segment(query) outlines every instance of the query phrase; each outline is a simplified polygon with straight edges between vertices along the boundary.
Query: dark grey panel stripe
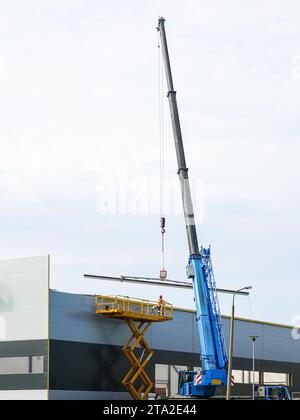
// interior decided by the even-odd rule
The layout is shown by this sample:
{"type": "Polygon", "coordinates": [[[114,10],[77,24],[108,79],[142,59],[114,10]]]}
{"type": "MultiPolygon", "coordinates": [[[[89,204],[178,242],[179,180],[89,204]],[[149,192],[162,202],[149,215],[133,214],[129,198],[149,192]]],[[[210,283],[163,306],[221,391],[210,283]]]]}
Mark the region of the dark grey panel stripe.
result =
{"type": "MultiPolygon", "coordinates": [[[[152,361],[157,364],[185,365],[194,366],[200,366],[200,357],[198,354],[179,352],[172,352],[157,350],[155,350],[154,355],[152,361]]],[[[284,362],[263,360],[261,359],[256,359],[255,363],[257,370],[265,372],[286,373],[295,373],[300,376],[300,364],[284,362]]],[[[233,368],[236,370],[245,370],[252,371],[252,360],[244,358],[238,358],[234,357],[234,364],[233,368]]]]}
{"type": "MultiPolygon", "coordinates": [[[[122,351],[121,347],[108,345],[65,341],[57,340],[50,340],[50,390],[59,390],[95,391],[110,392],[120,392],[124,391],[121,381],[129,369],[130,366],[122,351]]],[[[199,355],[190,353],[155,350],[154,356],[151,360],[147,370],[150,377],[154,378],[154,370],[155,364],[167,364],[176,365],[199,366],[200,362],[199,355]]],[[[300,390],[300,365],[295,363],[277,362],[262,360],[256,360],[256,366],[257,370],[267,372],[286,373],[293,374],[294,378],[294,391],[300,390]]],[[[248,359],[234,358],[234,369],[239,370],[252,370],[252,360],[248,359]]]]}
{"type": "MultiPolygon", "coordinates": [[[[124,388],[121,382],[123,378],[128,371],[130,366],[122,351],[121,347],[75,342],[54,340],[50,342],[50,390],[57,390],[97,391],[106,391],[124,392],[124,388]]],[[[147,370],[152,377],[154,373],[153,367],[147,370]]]]}
{"type": "Polygon", "coordinates": [[[0,357],[11,357],[32,356],[47,356],[48,352],[48,340],[30,340],[28,341],[22,341],[0,342],[0,357]]]}
{"type": "Polygon", "coordinates": [[[47,374],[27,374],[25,375],[0,375],[0,390],[47,390],[47,374]]]}

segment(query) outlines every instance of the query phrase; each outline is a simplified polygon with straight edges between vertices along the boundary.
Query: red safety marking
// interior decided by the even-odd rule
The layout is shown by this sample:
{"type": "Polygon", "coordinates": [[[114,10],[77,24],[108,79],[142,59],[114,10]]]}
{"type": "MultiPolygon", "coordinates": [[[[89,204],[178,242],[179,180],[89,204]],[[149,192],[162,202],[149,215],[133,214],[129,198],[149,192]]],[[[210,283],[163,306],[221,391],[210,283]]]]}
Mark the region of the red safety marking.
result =
{"type": "Polygon", "coordinates": [[[201,374],[197,374],[195,378],[195,383],[197,384],[201,384],[202,378],[202,374],[200,373],[201,374]]]}

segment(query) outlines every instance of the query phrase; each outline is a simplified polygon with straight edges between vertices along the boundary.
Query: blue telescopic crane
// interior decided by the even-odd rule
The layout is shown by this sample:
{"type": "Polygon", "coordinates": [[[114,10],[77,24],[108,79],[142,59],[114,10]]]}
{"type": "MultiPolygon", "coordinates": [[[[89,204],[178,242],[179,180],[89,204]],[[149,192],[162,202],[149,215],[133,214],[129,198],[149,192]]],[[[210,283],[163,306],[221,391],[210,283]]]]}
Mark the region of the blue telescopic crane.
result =
{"type": "Polygon", "coordinates": [[[192,201],[187,167],[186,163],[176,96],[176,92],[174,88],[165,30],[165,18],[159,18],[157,30],[160,34],[162,52],[167,82],[168,91],[167,95],[169,103],[178,165],[178,172],[181,188],[183,208],[190,256],[187,268],[187,276],[192,279],[196,306],[196,317],[199,331],[201,352],[201,360],[202,368],[201,372],[191,371],[179,371],[178,393],[183,396],[209,398],[214,396],[218,386],[225,386],[227,382],[228,359],[215,281],[211,259],[210,248],[199,248],[192,201]]]}

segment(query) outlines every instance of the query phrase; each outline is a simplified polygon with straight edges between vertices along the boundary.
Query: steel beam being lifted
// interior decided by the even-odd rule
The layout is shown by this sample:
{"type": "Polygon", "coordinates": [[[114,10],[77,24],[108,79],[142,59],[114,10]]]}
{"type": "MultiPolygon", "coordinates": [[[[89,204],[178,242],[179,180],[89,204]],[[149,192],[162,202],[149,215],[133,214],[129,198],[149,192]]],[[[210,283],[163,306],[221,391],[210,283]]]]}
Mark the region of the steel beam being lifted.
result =
{"type": "MultiPolygon", "coordinates": [[[[183,282],[171,280],[163,280],[163,281],[158,278],[137,277],[129,276],[113,277],[87,274],[83,274],[85,278],[119,282],[123,282],[139,284],[145,284],[153,286],[160,286],[178,288],[192,289],[193,287],[192,283],[187,282],[183,282]]],[[[217,289],[217,293],[228,294],[232,295],[235,294],[243,296],[249,296],[249,293],[244,291],[236,293],[237,292],[236,291],[225,289],[217,289]]]]}

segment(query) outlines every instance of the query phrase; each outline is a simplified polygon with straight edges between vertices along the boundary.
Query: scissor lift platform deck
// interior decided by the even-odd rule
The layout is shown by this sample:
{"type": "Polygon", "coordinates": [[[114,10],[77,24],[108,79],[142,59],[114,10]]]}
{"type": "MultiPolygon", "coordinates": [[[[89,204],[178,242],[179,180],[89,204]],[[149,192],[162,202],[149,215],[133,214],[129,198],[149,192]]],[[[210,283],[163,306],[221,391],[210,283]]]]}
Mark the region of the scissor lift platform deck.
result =
{"type": "Polygon", "coordinates": [[[146,300],[142,300],[121,296],[96,296],[96,313],[108,318],[127,319],[133,319],[139,321],[145,321],[160,322],[172,320],[172,315],[173,309],[172,305],[166,304],[159,308],[156,302],[146,300]]]}
{"type": "Polygon", "coordinates": [[[173,307],[169,304],[165,304],[160,307],[154,302],[121,296],[96,296],[96,313],[106,318],[118,319],[123,320],[128,324],[132,334],[122,350],[132,366],[122,382],[134,400],[139,400],[146,399],[154,384],[145,371],[145,367],[149,362],[154,353],[144,337],[153,322],[160,322],[172,320],[173,307]],[[138,357],[134,352],[139,346],[143,353],[138,357]]]}

